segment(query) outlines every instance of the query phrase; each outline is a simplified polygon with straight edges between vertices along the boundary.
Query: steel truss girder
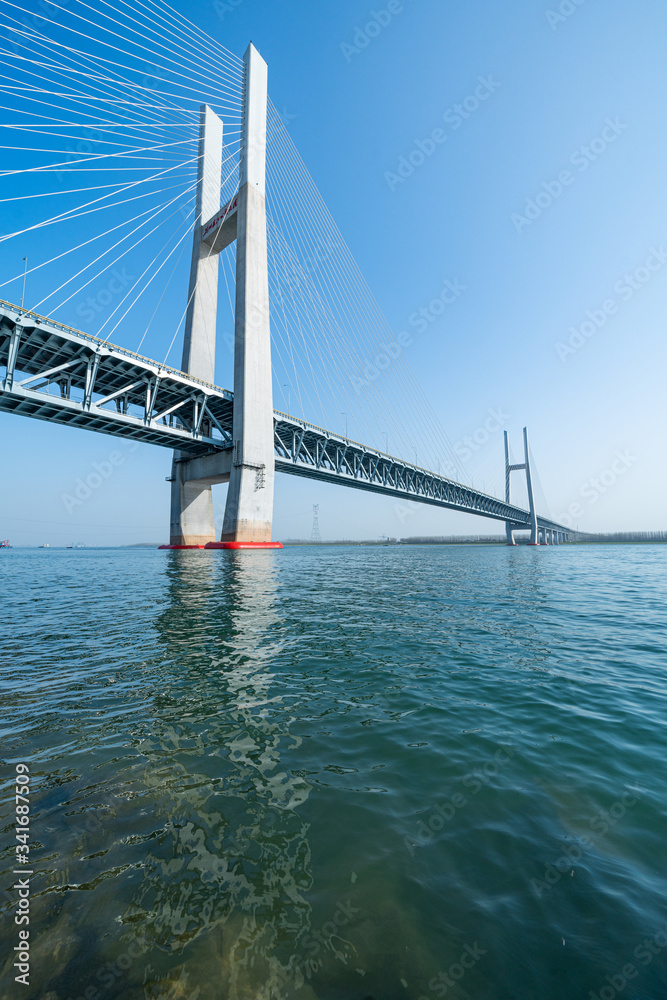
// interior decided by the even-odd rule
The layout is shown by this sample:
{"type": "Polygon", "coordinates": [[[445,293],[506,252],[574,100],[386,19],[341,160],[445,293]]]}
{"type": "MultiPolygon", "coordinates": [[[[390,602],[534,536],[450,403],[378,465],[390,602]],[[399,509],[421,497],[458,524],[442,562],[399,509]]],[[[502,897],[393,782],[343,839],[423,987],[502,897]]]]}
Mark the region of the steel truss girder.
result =
{"type": "Polygon", "coordinates": [[[6,366],[6,377],[0,383],[0,410],[71,425],[178,449],[194,456],[225,447],[230,438],[233,398],[231,393],[163,365],[32,313],[21,313],[16,307],[0,302],[0,366],[6,366]],[[59,396],[51,394],[49,387],[59,382],[59,396]],[[216,427],[221,437],[214,436],[211,427],[216,427]],[[115,401],[116,407],[105,409],[105,405],[115,401]],[[191,420],[188,411],[199,413],[191,420]],[[79,400],[73,397],[73,388],[79,395],[79,400]]]}
{"type": "MultiPolygon", "coordinates": [[[[174,449],[196,456],[227,449],[232,438],[233,393],[34,314],[26,314],[0,300],[0,365],[7,368],[5,380],[0,384],[0,410],[134,439],[174,449]],[[26,387],[31,382],[63,374],[59,396],[26,387]],[[81,403],[71,398],[72,386],[83,394],[81,403]],[[129,404],[141,409],[143,417],[126,412],[129,404]],[[104,409],[105,404],[123,397],[116,409],[104,409]],[[201,431],[214,426],[222,437],[201,431]],[[24,385],[16,381],[16,372],[25,373],[24,385]],[[159,397],[159,413],[154,412],[159,397]]],[[[274,415],[276,470],[283,472],[508,522],[515,530],[530,527],[529,512],[419,467],[276,411],[274,415]]],[[[538,527],[568,533],[567,527],[538,516],[538,527]]]]}
{"type": "MultiPolygon", "coordinates": [[[[501,521],[511,521],[518,528],[529,528],[530,515],[527,511],[433,473],[317,427],[276,412],[275,419],[276,471],[324,481],[408,500],[479,515],[501,521]]],[[[538,517],[539,526],[564,530],[562,526],[538,517]]]]}

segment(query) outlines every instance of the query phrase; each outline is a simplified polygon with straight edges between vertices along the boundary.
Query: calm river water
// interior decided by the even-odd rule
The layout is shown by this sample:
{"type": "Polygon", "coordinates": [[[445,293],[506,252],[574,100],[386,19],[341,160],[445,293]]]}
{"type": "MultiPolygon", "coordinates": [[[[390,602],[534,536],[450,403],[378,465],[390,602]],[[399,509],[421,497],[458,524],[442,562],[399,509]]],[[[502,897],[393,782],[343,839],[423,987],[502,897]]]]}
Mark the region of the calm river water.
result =
{"type": "Polygon", "coordinates": [[[667,996],[667,546],[566,546],[547,548],[464,547],[296,548],[264,553],[172,552],[145,550],[1,551],[2,663],[2,996],[44,1000],[288,1000],[467,1000],[656,1000],[667,996]],[[30,986],[14,983],[14,945],[18,943],[14,787],[16,764],[28,764],[30,777],[30,986]]]}

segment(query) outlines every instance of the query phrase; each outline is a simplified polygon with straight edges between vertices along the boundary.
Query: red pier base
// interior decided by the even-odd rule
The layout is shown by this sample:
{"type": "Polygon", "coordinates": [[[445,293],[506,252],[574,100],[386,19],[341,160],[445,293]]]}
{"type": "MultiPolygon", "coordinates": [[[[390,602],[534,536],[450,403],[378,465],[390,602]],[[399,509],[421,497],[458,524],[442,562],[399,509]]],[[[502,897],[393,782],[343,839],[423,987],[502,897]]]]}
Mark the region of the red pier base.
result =
{"type": "Polygon", "coordinates": [[[176,545],[166,544],[158,547],[158,549],[163,550],[180,550],[203,549],[207,546],[203,545],[176,545]]]}
{"type": "Polygon", "coordinates": [[[254,542],[232,541],[226,542],[213,542],[209,543],[204,547],[207,549],[229,549],[233,550],[246,549],[282,549],[283,545],[279,542],[254,542]]]}
{"type": "Polygon", "coordinates": [[[228,542],[211,542],[204,545],[162,545],[157,548],[162,550],[223,549],[230,549],[234,550],[243,549],[282,549],[284,544],[277,542],[247,542],[232,541],[228,542]]]}

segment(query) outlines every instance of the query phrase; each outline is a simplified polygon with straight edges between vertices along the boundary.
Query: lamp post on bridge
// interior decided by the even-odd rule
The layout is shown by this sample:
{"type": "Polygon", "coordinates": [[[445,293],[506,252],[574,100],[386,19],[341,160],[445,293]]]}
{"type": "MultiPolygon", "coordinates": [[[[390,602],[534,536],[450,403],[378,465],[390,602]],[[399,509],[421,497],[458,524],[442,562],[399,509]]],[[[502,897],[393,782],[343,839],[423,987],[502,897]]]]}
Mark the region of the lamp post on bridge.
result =
{"type": "Polygon", "coordinates": [[[26,283],[28,263],[28,259],[27,256],[22,259],[26,262],[25,263],[23,281],[21,301],[21,310],[23,310],[24,306],[26,283]]]}

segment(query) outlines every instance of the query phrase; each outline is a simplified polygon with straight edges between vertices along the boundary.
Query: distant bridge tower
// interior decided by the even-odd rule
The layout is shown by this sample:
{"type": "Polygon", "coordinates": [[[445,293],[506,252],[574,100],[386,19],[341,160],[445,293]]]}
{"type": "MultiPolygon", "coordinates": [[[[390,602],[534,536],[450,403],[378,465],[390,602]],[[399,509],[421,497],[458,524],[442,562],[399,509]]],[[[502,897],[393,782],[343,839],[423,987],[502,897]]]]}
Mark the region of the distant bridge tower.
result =
{"type": "MultiPolygon", "coordinates": [[[[525,471],[530,515],[530,534],[529,545],[539,545],[537,515],[535,507],[528,447],[527,428],[523,428],[524,449],[524,463],[510,465],[509,443],[507,431],[504,432],[505,458],[506,475],[505,480],[505,495],[506,503],[510,503],[511,494],[510,483],[512,471],[525,471]]],[[[507,545],[515,545],[514,531],[518,526],[508,521],[506,525],[507,545]]]]}
{"type": "MultiPolygon", "coordinates": [[[[201,108],[196,214],[182,370],[206,382],[215,383],[215,354],[219,253],[236,239],[237,245],[235,321],[233,434],[230,450],[202,459],[188,460],[184,453],[175,452],[172,477],[170,545],[180,547],[199,546],[216,541],[211,486],[216,483],[229,482],[221,542],[264,544],[271,541],[275,466],[265,192],[267,93],[267,65],[251,43],[244,56],[244,100],[238,195],[220,207],[223,123],[207,105],[201,108]]],[[[208,421],[203,406],[199,419],[202,433],[208,421]]]]}
{"type": "Polygon", "coordinates": [[[317,543],[321,542],[321,538],[319,526],[319,504],[313,506],[313,520],[311,536],[311,542],[315,542],[317,543]]]}

